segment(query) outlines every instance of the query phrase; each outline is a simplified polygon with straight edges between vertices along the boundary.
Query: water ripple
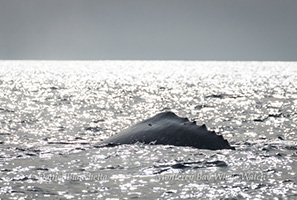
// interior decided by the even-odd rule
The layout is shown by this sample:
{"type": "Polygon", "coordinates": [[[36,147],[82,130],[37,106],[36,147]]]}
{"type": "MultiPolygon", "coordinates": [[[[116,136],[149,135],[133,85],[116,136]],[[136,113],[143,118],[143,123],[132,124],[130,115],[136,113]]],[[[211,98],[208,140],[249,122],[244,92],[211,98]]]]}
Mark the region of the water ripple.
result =
{"type": "Polygon", "coordinates": [[[109,198],[128,199],[135,198],[166,199],[231,199],[273,199],[296,199],[297,177],[297,145],[296,141],[297,121],[297,67],[295,62],[216,62],[152,61],[0,61],[0,68],[0,196],[4,199],[34,199],[98,199],[109,198]],[[206,124],[207,128],[223,135],[237,150],[226,150],[214,151],[164,145],[133,145],[95,146],[97,142],[105,139],[141,120],[165,110],[170,110],[196,121],[198,125],[206,124]]]}

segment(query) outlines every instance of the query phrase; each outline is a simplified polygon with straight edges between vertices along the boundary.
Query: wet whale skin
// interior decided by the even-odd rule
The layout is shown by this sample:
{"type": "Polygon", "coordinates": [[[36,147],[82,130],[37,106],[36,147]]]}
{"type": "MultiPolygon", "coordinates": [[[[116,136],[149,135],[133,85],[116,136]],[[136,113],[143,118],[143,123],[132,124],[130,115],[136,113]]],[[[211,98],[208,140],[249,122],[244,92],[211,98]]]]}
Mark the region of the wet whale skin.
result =
{"type": "Polygon", "coordinates": [[[222,149],[234,149],[234,147],[231,147],[227,140],[224,139],[223,136],[219,135],[212,131],[208,131],[205,125],[200,126],[196,125],[196,122],[189,121],[187,118],[178,117],[175,113],[171,112],[164,112],[156,115],[150,118],[140,122],[128,128],[104,141],[99,144],[132,144],[137,143],[167,145],[184,146],[188,146],[203,149],[217,150],[222,149]]]}

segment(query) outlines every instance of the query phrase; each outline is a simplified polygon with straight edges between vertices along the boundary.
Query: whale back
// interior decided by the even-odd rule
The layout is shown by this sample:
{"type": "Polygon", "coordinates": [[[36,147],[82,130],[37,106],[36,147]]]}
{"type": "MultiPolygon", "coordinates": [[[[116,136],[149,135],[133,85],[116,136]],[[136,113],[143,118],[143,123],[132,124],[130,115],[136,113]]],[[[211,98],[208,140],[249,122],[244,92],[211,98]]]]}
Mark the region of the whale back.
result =
{"type": "Polygon", "coordinates": [[[136,124],[130,127],[102,142],[102,144],[133,144],[138,142],[146,144],[161,144],[165,145],[186,146],[194,147],[202,149],[209,149],[213,150],[224,149],[233,149],[225,139],[221,136],[212,131],[208,131],[205,125],[197,126],[195,122],[192,122],[185,118],[178,117],[177,115],[172,112],[163,112],[143,121],[136,124]]]}

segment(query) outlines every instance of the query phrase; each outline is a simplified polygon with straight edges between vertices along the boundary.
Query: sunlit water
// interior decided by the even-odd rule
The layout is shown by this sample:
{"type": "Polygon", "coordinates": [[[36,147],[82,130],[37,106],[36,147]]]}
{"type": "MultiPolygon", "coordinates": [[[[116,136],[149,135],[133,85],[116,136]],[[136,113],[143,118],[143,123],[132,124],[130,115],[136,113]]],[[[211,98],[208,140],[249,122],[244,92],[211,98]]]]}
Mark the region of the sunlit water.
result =
{"type": "Polygon", "coordinates": [[[174,61],[91,61],[82,62],[70,61],[0,61],[0,199],[140,199],[270,199],[274,197],[281,199],[297,199],[297,136],[297,63],[281,62],[196,62],[174,61]],[[209,129],[223,135],[236,149],[215,151],[162,145],[125,145],[113,147],[98,148],[94,147],[96,143],[140,121],[166,110],[174,111],[177,115],[195,120],[200,125],[205,123],[209,129]]]}

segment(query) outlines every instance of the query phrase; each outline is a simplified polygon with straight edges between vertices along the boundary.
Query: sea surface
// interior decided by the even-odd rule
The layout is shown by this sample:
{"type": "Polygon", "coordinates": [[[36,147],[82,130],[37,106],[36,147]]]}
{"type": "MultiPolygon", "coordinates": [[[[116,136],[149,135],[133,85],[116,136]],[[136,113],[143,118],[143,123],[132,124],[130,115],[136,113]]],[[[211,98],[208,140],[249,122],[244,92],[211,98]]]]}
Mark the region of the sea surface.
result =
{"type": "Polygon", "coordinates": [[[164,199],[297,199],[297,62],[236,62],[160,61],[0,61],[0,199],[164,199]],[[206,124],[207,128],[224,136],[236,150],[204,150],[187,147],[180,147],[165,145],[148,145],[140,144],[98,148],[97,143],[142,120],[161,112],[170,110],[182,117],[188,117],[199,125],[206,124]]]}

